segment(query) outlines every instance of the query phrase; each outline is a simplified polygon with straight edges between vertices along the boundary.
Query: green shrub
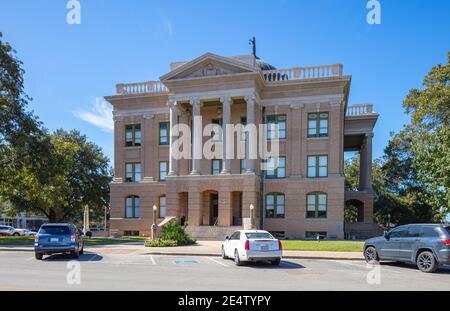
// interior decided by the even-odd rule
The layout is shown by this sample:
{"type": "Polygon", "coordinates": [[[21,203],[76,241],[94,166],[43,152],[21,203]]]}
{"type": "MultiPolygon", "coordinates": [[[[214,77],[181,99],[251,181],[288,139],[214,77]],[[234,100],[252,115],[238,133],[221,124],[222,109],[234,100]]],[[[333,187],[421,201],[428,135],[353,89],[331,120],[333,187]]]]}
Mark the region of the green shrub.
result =
{"type": "Polygon", "coordinates": [[[167,240],[158,239],[154,240],[149,240],[144,243],[145,247],[174,247],[178,246],[178,245],[177,241],[171,240],[167,240]]]}
{"type": "Polygon", "coordinates": [[[184,230],[184,228],[178,223],[174,221],[171,221],[163,227],[162,233],[160,237],[160,240],[171,240],[176,241],[178,246],[195,244],[197,242],[196,241],[189,237],[184,230]]]}

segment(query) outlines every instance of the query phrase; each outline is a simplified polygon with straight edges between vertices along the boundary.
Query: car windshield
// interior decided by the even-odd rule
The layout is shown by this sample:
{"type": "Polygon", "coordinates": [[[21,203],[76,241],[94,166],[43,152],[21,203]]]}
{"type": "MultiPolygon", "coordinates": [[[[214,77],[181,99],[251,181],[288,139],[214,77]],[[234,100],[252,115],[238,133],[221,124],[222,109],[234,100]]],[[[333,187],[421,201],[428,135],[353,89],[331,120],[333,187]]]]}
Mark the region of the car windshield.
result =
{"type": "Polygon", "coordinates": [[[252,232],[250,233],[245,233],[247,239],[273,239],[273,236],[271,234],[262,232],[252,232]]]}
{"type": "Polygon", "coordinates": [[[42,226],[40,230],[40,234],[59,235],[66,235],[70,233],[69,228],[66,226],[42,226]]]}
{"type": "Polygon", "coordinates": [[[446,228],[447,231],[450,235],[450,226],[449,226],[447,227],[446,228]]]}

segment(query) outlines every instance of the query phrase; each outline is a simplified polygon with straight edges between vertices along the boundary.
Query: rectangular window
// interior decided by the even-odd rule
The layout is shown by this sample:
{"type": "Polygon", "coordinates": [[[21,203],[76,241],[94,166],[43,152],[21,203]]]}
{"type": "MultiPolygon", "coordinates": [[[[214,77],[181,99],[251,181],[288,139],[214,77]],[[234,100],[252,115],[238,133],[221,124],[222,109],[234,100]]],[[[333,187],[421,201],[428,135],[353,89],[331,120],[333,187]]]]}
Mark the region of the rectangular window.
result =
{"type": "Polygon", "coordinates": [[[169,143],[170,128],[169,130],[170,123],[168,122],[162,122],[160,123],[159,124],[159,144],[162,145],[168,145],[169,143]]]}
{"type": "Polygon", "coordinates": [[[328,176],[328,156],[308,156],[307,163],[307,175],[309,178],[326,177],[328,176]]]}
{"type": "Polygon", "coordinates": [[[166,216],[166,196],[163,196],[159,197],[159,218],[165,218],[166,216]]]}
{"type": "Polygon", "coordinates": [[[321,112],[319,113],[309,113],[308,116],[308,137],[327,137],[328,135],[328,120],[329,116],[328,112],[321,112]]]}
{"type": "Polygon", "coordinates": [[[286,139],[286,115],[270,115],[266,117],[267,127],[267,138],[268,140],[275,139],[286,139]],[[276,131],[275,126],[278,125],[278,132],[276,131]]]}
{"type": "Polygon", "coordinates": [[[140,124],[134,124],[132,125],[126,125],[125,130],[126,131],[125,136],[125,145],[126,147],[137,146],[141,146],[141,129],[140,124]]]}
{"type": "Polygon", "coordinates": [[[286,176],[286,158],[284,157],[280,157],[278,158],[271,158],[267,160],[266,161],[266,166],[267,168],[266,173],[266,177],[269,178],[285,178],[286,176]]]}
{"type": "Polygon", "coordinates": [[[135,196],[131,196],[126,198],[126,205],[125,218],[140,218],[141,214],[140,213],[141,209],[140,202],[140,198],[135,196]]]}
{"type": "Polygon", "coordinates": [[[246,160],[244,159],[240,159],[240,174],[244,174],[246,171],[246,160]]]}
{"type": "Polygon", "coordinates": [[[126,177],[125,181],[128,182],[140,182],[141,180],[141,164],[139,163],[127,163],[125,164],[126,168],[126,177]]]}
{"type": "Polygon", "coordinates": [[[218,159],[213,159],[212,162],[211,166],[212,170],[211,174],[214,175],[219,175],[222,169],[222,160],[218,159]]]}
{"type": "Polygon", "coordinates": [[[318,232],[306,231],[305,234],[305,239],[325,239],[327,236],[327,232],[318,232]]]}
{"type": "Polygon", "coordinates": [[[214,142],[218,142],[222,141],[222,119],[213,119],[212,121],[213,129],[211,133],[212,141],[214,142]]]}
{"type": "Polygon", "coordinates": [[[271,193],[266,195],[266,218],[284,218],[285,214],[285,198],[284,194],[271,193]]]}
{"type": "Polygon", "coordinates": [[[159,180],[161,181],[165,181],[168,173],[168,169],[169,165],[168,161],[160,161],[159,168],[159,180]]]}
{"type": "Polygon", "coordinates": [[[307,194],[307,213],[306,217],[309,218],[326,218],[327,216],[327,194],[323,193],[315,193],[311,194],[307,194]]]}

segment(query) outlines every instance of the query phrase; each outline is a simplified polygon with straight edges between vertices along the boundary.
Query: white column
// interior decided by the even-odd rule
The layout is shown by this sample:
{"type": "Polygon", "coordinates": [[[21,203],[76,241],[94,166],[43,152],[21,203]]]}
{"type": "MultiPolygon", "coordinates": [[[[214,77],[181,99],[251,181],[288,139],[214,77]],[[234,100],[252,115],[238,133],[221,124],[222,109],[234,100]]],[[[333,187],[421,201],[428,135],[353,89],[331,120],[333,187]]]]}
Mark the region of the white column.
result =
{"type": "Polygon", "coordinates": [[[364,191],[372,191],[372,144],[373,132],[365,134],[363,145],[360,152],[360,179],[359,190],[364,191]]]}
{"type": "MultiPolygon", "coordinates": [[[[247,125],[256,125],[255,104],[255,100],[254,96],[246,96],[245,99],[247,112],[246,110],[247,125]]],[[[246,150],[246,173],[251,173],[249,174],[255,173],[256,159],[250,159],[251,148],[252,144],[250,135],[248,134],[247,133],[246,150]]],[[[253,138],[256,139],[258,138],[253,138]]]]}
{"type": "Polygon", "coordinates": [[[220,100],[223,106],[222,113],[222,169],[221,174],[231,174],[231,159],[227,159],[227,151],[226,153],[227,147],[232,148],[230,140],[231,140],[231,137],[228,137],[226,129],[227,125],[231,123],[231,108],[232,100],[230,96],[225,98],[221,98],[220,100]]]}
{"type": "Polygon", "coordinates": [[[169,164],[169,171],[168,175],[173,176],[178,174],[178,161],[174,156],[174,149],[178,147],[174,145],[174,141],[175,141],[177,137],[175,137],[172,129],[178,122],[178,110],[176,101],[170,101],[169,104],[170,124],[170,128],[169,133],[170,133],[169,140],[169,148],[170,156],[169,154],[170,159],[169,164]]]}
{"type": "Polygon", "coordinates": [[[192,175],[197,175],[201,174],[200,169],[200,160],[202,157],[203,150],[202,149],[202,131],[203,125],[202,127],[201,110],[201,105],[200,100],[194,99],[190,101],[192,108],[192,133],[193,137],[192,142],[193,140],[192,157],[192,169],[190,173],[192,175]]]}

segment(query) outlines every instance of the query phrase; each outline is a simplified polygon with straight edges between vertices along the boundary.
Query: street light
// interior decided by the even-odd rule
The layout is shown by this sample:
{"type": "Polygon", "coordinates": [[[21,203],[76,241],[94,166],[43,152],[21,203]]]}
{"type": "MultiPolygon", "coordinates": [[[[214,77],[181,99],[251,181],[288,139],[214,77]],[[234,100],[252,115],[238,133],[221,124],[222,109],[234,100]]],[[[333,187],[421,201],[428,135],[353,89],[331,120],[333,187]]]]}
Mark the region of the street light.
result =
{"type": "Polygon", "coordinates": [[[254,205],[252,204],[250,204],[250,219],[251,229],[253,229],[254,215],[254,205]]]}
{"type": "Polygon", "coordinates": [[[155,205],[153,205],[153,223],[151,227],[151,231],[152,235],[151,234],[151,239],[154,240],[156,236],[156,228],[157,228],[156,224],[156,220],[157,206],[155,205]]]}

